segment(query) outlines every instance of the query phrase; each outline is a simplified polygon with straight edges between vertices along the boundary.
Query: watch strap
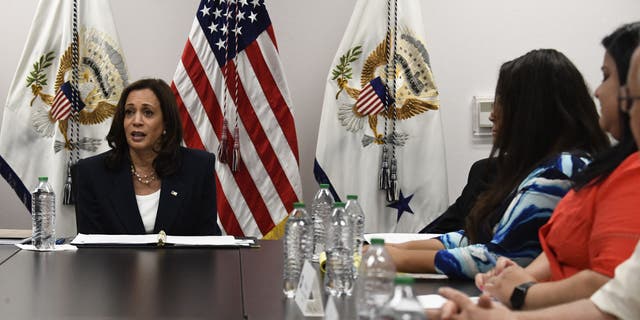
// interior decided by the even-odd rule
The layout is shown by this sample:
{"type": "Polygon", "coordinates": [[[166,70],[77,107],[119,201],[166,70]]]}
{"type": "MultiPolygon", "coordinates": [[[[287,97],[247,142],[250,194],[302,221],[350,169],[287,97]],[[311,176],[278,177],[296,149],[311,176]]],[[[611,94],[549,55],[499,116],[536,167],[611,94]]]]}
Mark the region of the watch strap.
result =
{"type": "Polygon", "coordinates": [[[525,299],[529,288],[537,282],[529,281],[531,282],[526,282],[519,285],[515,287],[510,298],[511,307],[515,310],[521,310],[524,305],[525,299]]]}

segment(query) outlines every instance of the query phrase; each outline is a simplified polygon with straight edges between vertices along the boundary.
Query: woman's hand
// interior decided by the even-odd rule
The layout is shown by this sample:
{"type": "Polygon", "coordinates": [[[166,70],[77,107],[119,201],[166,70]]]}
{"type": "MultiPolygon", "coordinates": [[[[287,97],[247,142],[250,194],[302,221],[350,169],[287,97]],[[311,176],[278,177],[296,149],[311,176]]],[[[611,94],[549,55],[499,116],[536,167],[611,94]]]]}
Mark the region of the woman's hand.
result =
{"type": "Polygon", "coordinates": [[[518,265],[510,259],[504,257],[500,257],[497,261],[495,267],[491,270],[485,273],[480,273],[476,274],[475,279],[475,283],[478,289],[482,290],[486,282],[490,279],[498,275],[506,268],[511,266],[518,265]]]}
{"type": "Polygon", "coordinates": [[[510,298],[515,287],[523,283],[531,281],[535,281],[537,280],[523,268],[516,264],[513,264],[503,268],[501,272],[485,281],[483,287],[483,291],[489,293],[505,305],[510,306],[510,298]]]}
{"type": "Polygon", "coordinates": [[[457,290],[449,288],[441,288],[439,291],[440,294],[449,300],[445,303],[439,313],[440,314],[428,312],[429,315],[437,315],[435,317],[443,320],[454,319],[477,319],[481,320],[485,319],[489,320],[494,319],[510,319],[514,317],[514,314],[508,309],[501,305],[493,303],[491,299],[488,295],[484,294],[480,297],[477,304],[474,304],[467,295],[457,290]]]}

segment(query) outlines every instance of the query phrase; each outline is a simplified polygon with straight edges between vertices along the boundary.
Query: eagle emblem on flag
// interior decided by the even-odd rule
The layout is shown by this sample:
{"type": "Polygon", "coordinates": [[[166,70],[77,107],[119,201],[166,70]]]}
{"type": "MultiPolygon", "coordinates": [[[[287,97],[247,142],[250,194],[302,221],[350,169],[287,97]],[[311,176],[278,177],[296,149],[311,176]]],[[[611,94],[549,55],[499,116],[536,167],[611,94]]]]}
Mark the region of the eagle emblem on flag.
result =
{"type": "Polygon", "coordinates": [[[53,94],[44,93],[49,82],[47,69],[52,65],[55,57],[54,51],[43,54],[33,65],[32,70],[26,79],[26,86],[31,88],[33,96],[30,103],[32,127],[43,137],[51,137],[55,135],[56,123],[64,141],[56,141],[54,148],[56,153],[64,149],[71,150],[75,148],[91,151],[96,151],[103,138],[82,137],[77,141],[71,142],[67,135],[68,121],[72,111],[72,96],[74,92],[78,95],[78,118],[81,125],[92,125],[101,123],[114,115],[120,93],[128,81],[123,56],[117,44],[107,35],[96,30],[83,28],[80,32],[79,39],[79,69],[78,88],[74,88],[71,84],[72,60],[72,45],[70,44],[60,58],[59,66],[53,84],[53,94]]]}
{"type": "Polygon", "coordinates": [[[395,110],[386,108],[387,102],[394,99],[387,99],[387,92],[385,84],[391,79],[386,79],[385,72],[387,52],[387,40],[393,37],[388,37],[377,45],[373,51],[369,53],[362,66],[360,78],[360,89],[351,87],[349,82],[353,77],[353,69],[351,64],[359,60],[362,53],[361,46],[353,47],[340,57],[339,62],[332,70],[332,80],[335,80],[339,90],[336,95],[336,100],[339,100],[338,117],[339,121],[347,131],[355,133],[362,131],[366,121],[373,135],[364,134],[362,143],[365,147],[372,143],[381,145],[387,142],[402,146],[408,137],[406,133],[399,132],[393,133],[394,137],[386,137],[378,131],[378,115],[391,120],[394,110],[396,119],[402,121],[431,110],[439,109],[438,94],[431,70],[429,55],[425,45],[407,28],[402,28],[398,38],[395,59],[397,68],[390,73],[395,76],[398,86],[395,99],[396,105],[395,110]]]}

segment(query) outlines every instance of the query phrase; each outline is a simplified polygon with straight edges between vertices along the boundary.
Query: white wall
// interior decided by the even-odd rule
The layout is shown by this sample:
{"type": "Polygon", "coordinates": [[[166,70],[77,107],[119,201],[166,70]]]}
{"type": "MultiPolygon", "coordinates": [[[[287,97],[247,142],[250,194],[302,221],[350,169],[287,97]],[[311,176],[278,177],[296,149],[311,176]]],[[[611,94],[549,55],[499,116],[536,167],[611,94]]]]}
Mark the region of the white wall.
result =
{"type": "MultiPolygon", "coordinates": [[[[534,48],[548,47],[560,50],[570,57],[583,73],[591,88],[595,88],[601,79],[600,68],[603,52],[599,44],[602,37],[624,22],[640,20],[640,0],[548,0],[526,1],[502,0],[457,0],[453,1],[423,0],[423,9],[433,70],[441,95],[442,117],[445,134],[449,184],[448,189],[451,201],[455,199],[464,185],[470,163],[489,154],[488,142],[472,138],[471,105],[473,95],[492,95],[499,65],[534,48]]],[[[275,30],[283,63],[292,95],[300,150],[301,168],[305,199],[309,201],[316,187],[312,172],[318,126],[326,77],[355,2],[347,0],[267,0],[267,5],[275,30]]],[[[199,1],[193,0],[112,0],[113,15],[120,34],[120,40],[126,57],[131,79],[152,76],[171,81],[199,1]]],[[[0,101],[4,102],[25,42],[37,2],[33,0],[3,0],[0,16],[0,101]]],[[[0,228],[30,227],[27,212],[4,180],[0,178],[0,228]]]]}

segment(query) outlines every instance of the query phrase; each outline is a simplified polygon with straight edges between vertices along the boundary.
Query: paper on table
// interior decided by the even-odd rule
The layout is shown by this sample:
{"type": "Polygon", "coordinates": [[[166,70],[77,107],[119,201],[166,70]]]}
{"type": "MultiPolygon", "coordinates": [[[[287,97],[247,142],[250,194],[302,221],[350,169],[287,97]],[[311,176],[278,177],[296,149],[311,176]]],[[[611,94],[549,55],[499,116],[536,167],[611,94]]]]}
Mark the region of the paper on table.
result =
{"type": "MultiPolygon", "coordinates": [[[[156,244],[158,241],[158,234],[132,235],[116,235],[94,234],[85,234],[79,233],[71,242],[71,244],[80,245],[102,245],[114,244],[133,245],[156,244]]],[[[236,240],[233,236],[171,236],[167,235],[165,243],[177,245],[198,246],[250,246],[255,241],[243,239],[236,240]]]]}
{"type": "Polygon", "coordinates": [[[16,239],[30,237],[32,233],[32,229],[0,229],[0,238],[11,238],[16,239]]]}
{"type": "Polygon", "coordinates": [[[199,245],[218,246],[224,246],[241,245],[241,243],[232,236],[171,236],[167,235],[166,242],[172,244],[187,245],[191,245],[195,246],[199,245]]]}
{"type": "MultiPolygon", "coordinates": [[[[431,294],[427,295],[420,295],[416,297],[424,309],[438,309],[442,307],[447,300],[447,299],[440,295],[436,294],[431,294]]],[[[479,297],[475,296],[477,297],[470,297],[471,301],[475,303],[477,303],[479,297]]]]}
{"type": "Polygon", "coordinates": [[[49,251],[73,251],[77,250],[77,247],[67,244],[57,245],[56,244],[54,249],[48,250],[36,249],[34,245],[30,244],[16,244],[16,246],[23,250],[34,251],[44,251],[42,252],[49,251]]]}
{"type": "Polygon", "coordinates": [[[22,243],[26,240],[30,239],[32,233],[32,229],[0,229],[0,245],[9,245],[22,243]]]}
{"type": "Polygon", "coordinates": [[[5,245],[20,244],[26,240],[24,239],[15,239],[11,238],[11,239],[0,238],[0,245],[5,245]]]}
{"type": "Polygon", "coordinates": [[[448,276],[444,275],[445,274],[433,273],[397,273],[400,275],[408,276],[413,278],[416,279],[436,279],[434,280],[448,279],[448,276]]]}
{"type": "Polygon", "coordinates": [[[85,244],[154,244],[158,242],[158,234],[132,235],[116,235],[94,234],[85,234],[79,233],[71,242],[71,244],[76,244],[80,245],[85,244]]]}
{"type": "Polygon", "coordinates": [[[385,240],[385,243],[399,243],[416,240],[424,240],[434,238],[440,236],[440,234],[436,234],[404,233],[372,233],[370,234],[365,234],[364,237],[367,242],[371,242],[371,238],[381,238],[385,240]]]}

